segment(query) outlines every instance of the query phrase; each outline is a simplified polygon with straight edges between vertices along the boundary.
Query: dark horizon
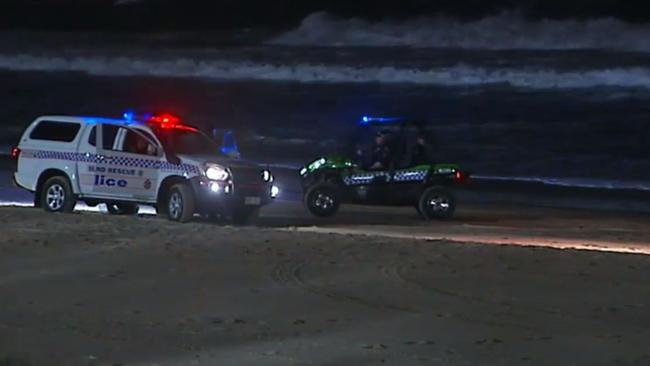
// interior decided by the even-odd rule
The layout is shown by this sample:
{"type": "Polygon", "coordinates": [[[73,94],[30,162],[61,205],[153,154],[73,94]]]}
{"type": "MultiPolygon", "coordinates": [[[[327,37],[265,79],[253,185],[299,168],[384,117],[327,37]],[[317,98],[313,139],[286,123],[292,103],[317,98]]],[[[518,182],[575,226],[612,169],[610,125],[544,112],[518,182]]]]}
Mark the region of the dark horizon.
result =
{"type": "Polygon", "coordinates": [[[478,0],[440,0],[434,1],[416,0],[386,1],[377,0],[337,1],[316,0],[308,2],[293,0],[278,0],[273,2],[258,0],[194,1],[168,0],[4,0],[0,8],[0,29],[56,30],[104,30],[119,31],[196,30],[224,30],[248,27],[284,29],[297,26],[306,16],[318,11],[323,11],[342,17],[357,17],[374,21],[407,19],[416,17],[444,15],[468,20],[475,19],[507,11],[518,12],[531,19],[586,19],[612,17],[627,21],[644,23],[650,21],[650,7],[640,2],[609,0],[579,0],[575,1],[551,0],[529,0],[525,1],[505,0],[482,1],[478,0]]]}

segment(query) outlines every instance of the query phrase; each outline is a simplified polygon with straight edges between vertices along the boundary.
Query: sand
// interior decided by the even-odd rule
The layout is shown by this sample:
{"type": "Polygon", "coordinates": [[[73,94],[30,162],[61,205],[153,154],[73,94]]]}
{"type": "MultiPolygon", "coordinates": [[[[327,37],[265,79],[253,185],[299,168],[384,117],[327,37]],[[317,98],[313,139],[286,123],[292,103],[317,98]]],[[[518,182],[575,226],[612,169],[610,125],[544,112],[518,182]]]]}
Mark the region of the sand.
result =
{"type": "Polygon", "coordinates": [[[280,207],[266,211],[259,227],[234,227],[221,223],[173,224],[155,217],[118,217],[89,213],[60,215],[29,208],[0,208],[0,365],[523,365],[650,365],[650,257],[644,254],[624,254],[606,251],[552,248],[554,242],[598,242],[606,247],[650,246],[649,217],[548,209],[465,209],[453,223],[416,223],[407,211],[400,211],[394,220],[389,214],[369,212],[353,226],[346,221],[365,212],[351,209],[336,220],[317,222],[307,218],[282,219],[299,210],[280,207]],[[516,238],[504,245],[483,238],[516,238]],[[463,236],[476,243],[462,242],[463,236]]]}

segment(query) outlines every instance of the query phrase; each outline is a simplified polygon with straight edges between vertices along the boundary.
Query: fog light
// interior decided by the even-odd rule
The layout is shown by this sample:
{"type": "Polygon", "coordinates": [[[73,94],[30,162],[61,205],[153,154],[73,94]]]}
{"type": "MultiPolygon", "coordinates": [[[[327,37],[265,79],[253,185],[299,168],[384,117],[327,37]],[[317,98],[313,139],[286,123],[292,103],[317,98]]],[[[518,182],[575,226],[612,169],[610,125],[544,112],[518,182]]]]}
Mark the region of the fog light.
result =
{"type": "Polygon", "coordinates": [[[211,191],[215,193],[219,193],[221,190],[221,188],[219,184],[217,183],[211,183],[210,187],[211,191]]]}
{"type": "Polygon", "coordinates": [[[269,170],[264,170],[262,173],[262,178],[264,182],[271,182],[275,179],[269,170]]]}
{"type": "Polygon", "coordinates": [[[276,198],[279,195],[280,191],[279,187],[278,187],[274,185],[274,186],[271,187],[271,196],[272,198],[276,198]]]}

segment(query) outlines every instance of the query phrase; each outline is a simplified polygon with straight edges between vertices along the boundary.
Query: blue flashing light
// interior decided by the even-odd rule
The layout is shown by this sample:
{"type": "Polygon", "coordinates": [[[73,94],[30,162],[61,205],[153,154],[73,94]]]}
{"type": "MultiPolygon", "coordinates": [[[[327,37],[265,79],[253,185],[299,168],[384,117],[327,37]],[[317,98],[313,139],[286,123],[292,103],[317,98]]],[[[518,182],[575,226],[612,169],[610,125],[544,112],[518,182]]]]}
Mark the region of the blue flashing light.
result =
{"type": "Polygon", "coordinates": [[[238,146],[234,135],[232,131],[225,131],[222,142],[221,152],[226,155],[231,156],[238,156],[239,154],[238,146]]]}
{"type": "Polygon", "coordinates": [[[132,121],[134,119],[135,115],[133,111],[131,110],[126,110],[128,111],[124,112],[123,116],[126,121],[132,121]]]}
{"type": "Polygon", "coordinates": [[[379,117],[363,116],[361,120],[361,125],[366,125],[372,123],[384,123],[400,121],[404,120],[404,118],[400,117],[379,117]]]}
{"type": "Polygon", "coordinates": [[[125,126],[135,124],[140,124],[140,122],[134,120],[120,119],[115,119],[99,117],[93,117],[88,116],[84,117],[81,117],[85,124],[91,124],[104,123],[108,124],[121,125],[125,126]]]}

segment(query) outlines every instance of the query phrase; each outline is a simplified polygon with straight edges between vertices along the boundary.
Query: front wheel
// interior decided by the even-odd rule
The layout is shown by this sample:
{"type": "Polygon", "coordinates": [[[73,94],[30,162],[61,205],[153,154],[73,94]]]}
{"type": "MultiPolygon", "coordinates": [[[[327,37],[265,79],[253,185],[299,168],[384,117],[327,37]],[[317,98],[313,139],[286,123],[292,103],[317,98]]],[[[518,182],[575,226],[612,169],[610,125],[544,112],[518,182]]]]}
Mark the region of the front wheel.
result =
{"type": "Polygon", "coordinates": [[[113,215],[135,215],[138,211],[138,205],[129,203],[115,203],[108,202],[106,205],[108,212],[113,215]]]}
{"type": "Polygon", "coordinates": [[[45,182],[41,191],[41,200],[43,208],[48,212],[58,212],[69,213],[73,212],[76,202],[76,197],[75,197],[68,179],[60,176],[56,176],[51,178],[50,178],[45,182]]]}
{"type": "Polygon", "coordinates": [[[193,217],[195,210],[195,201],[192,189],[188,184],[176,184],[172,186],[167,197],[166,208],[167,216],[171,221],[184,222],[190,221],[193,217]]]}
{"type": "Polygon", "coordinates": [[[312,215],[319,217],[330,217],[337,213],[340,205],[340,195],[336,186],[329,184],[318,184],[308,189],[304,197],[304,204],[312,215]]]}
{"type": "Polygon", "coordinates": [[[423,218],[428,220],[432,220],[436,219],[441,220],[450,219],[454,214],[456,206],[455,200],[452,194],[447,190],[441,187],[430,187],[421,194],[418,204],[418,211],[423,218]]]}

